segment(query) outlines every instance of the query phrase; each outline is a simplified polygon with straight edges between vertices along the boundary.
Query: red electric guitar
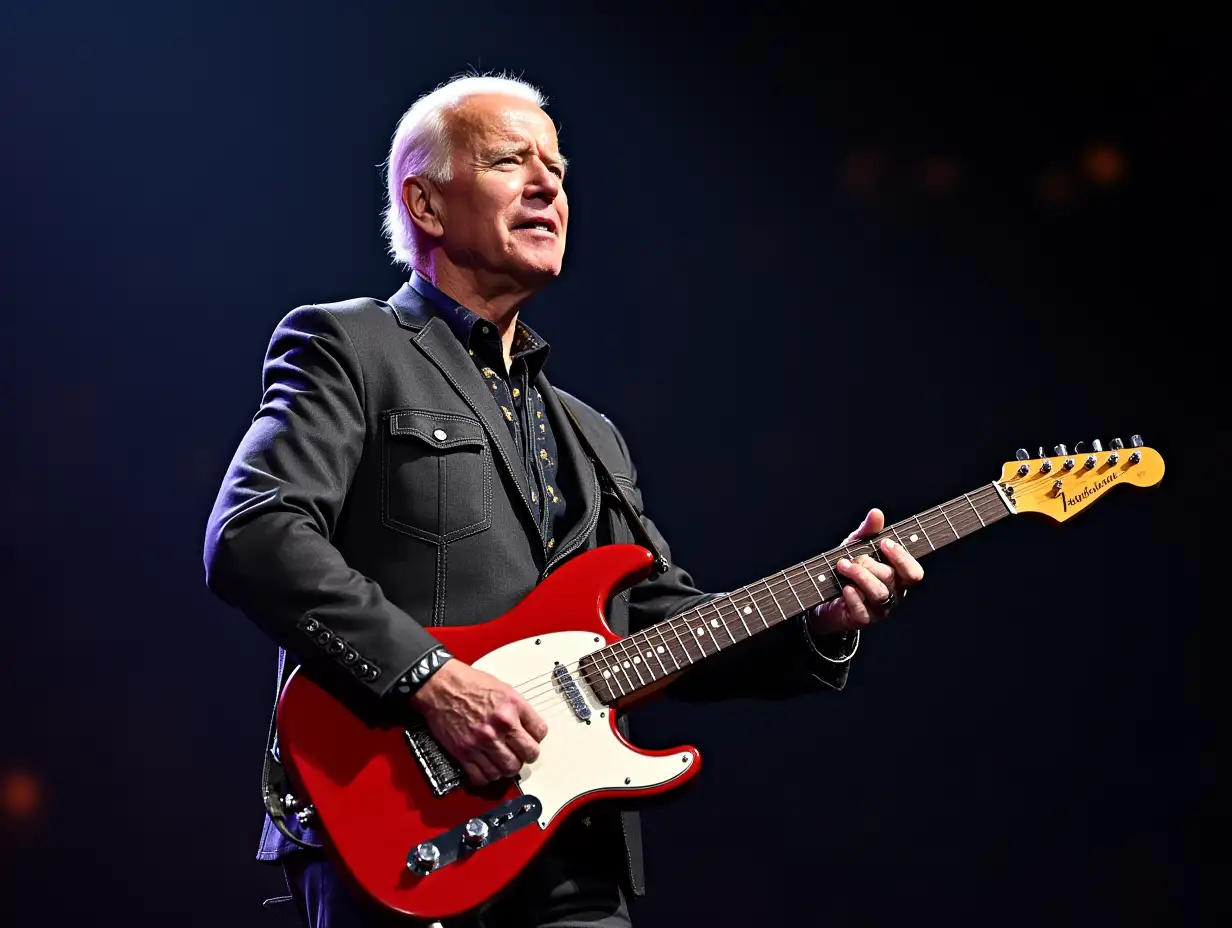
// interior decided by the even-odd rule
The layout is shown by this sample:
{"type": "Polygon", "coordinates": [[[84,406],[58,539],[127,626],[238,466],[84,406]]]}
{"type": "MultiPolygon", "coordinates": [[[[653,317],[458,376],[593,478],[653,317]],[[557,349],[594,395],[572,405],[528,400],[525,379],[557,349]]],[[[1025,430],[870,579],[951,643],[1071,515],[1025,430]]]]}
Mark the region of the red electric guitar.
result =
{"type": "MultiPolygon", "coordinates": [[[[870,552],[868,540],[827,552],[620,640],[604,622],[604,609],[612,594],[642,580],[651,570],[651,555],[638,545],[608,546],[580,555],[563,565],[506,615],[478,626],[432,629],[452,655],[514,685],[550,726],[538,760],[513,777],[478,791],[467,786],[457,766],[424,728],[370,728],[301,673],[291,675],[276,710],[282,757],[297,788],[313,805],[335,861],[354,884],[386,908],[430,921],[456,915],[479,905],[506,886],[550,839],[568,815],[595,799],[628,799],[660,793],[683,784],[700,771],[700,754],[691,746],[648,752],[628,744],[616,730],[616,710],[665,680],[715,653],[840,594],[836,559],[870,552]]],[[[1163,478],[1164,460],[1135,435],[1128,449],[1115,439],[1113,447],[1051,457],[1005,463],[1000,480],[887,528],[881,535],[894,538],[918,558],[1009,515],[1033,511],[1063,522],[1119,484],[1154,485],[1163,478]]]]}

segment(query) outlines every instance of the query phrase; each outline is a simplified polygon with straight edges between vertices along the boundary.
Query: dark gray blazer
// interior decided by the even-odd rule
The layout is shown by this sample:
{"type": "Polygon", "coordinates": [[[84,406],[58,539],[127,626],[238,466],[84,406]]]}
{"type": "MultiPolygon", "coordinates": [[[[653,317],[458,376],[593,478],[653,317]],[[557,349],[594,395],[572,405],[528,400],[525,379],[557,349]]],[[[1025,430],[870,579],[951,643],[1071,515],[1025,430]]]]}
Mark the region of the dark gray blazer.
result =
{"type": "MultiPolygon", "coordinates": [[[[465,348],[408,284],[387,302],[365,299],[296,308],[277,325],[265,359],[261,406],[234,456],[209,519],[205,544],[206,584],[223,600],[239,608],[313,677],[358,713],[387,711],[395,683],[434,645],[433,626],[474,624],[498,617],[519,602],[546,574],[580,551],[634,540],[617,507],[605,496],[560,404],[568,403],[593,446],[640,515],[643,502],[627,446],[612,422],[589,406],[537,380],[558,445],[560,483],[573,525],[548,552],[526,500],[526,476],[501,413],[465,348]]],[[[735,696],[781,698],[845,682],[847,665],[820,660],[805,646],[796,623],[784,623],[699,665],[666,691],[692,701],[735,696]]],[[[669,571],[614,598],[607,621],[621,636],[658,622],[705,598],[674,561],[669,571]]],[[[635,813],[621,813],[631,888],[643,892],[640,833],[635,813]]],[[[267,823],[259,857],[274,860],[293,845],[267,823]]],[[[671,552],[651,520],[644,525],[669,561],[671,552]]]]}

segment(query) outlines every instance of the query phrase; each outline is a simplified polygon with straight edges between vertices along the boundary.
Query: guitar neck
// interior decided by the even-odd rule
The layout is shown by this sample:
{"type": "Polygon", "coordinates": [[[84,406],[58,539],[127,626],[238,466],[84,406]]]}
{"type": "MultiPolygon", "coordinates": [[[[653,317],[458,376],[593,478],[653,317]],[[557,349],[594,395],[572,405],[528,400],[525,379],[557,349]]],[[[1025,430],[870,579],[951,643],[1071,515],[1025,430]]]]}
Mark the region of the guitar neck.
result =
{"type": "Polygon", "coordinates": [[[839,558],[874,554],[874,544],[882,538],[891,537],[918,559],[1013,513],[995,484],[990,484],[888,527],[875,537],[834,548],[803,562],[694,607],[587,656],[578,669],[600,698],[609,703],[624,699],[727,648],[840,595],[844,579],[835,569],[839,558]]]}

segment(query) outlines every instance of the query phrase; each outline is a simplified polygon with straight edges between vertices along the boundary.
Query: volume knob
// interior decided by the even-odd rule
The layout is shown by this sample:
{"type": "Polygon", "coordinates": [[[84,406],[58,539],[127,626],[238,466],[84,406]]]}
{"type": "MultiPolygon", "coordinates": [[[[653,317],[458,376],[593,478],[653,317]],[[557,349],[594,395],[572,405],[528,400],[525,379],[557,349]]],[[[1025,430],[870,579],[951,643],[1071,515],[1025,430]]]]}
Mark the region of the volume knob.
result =
{"type": "Polygon", "coordinates": [[[425,874],[432,872],[438,866],[440,859],[440,852],[434,843],[426,842],[417,846],[414,851],[409,866],[418,873],[425,874]]]}
{"type": "Polygon", "coordinates": [[[468,847],[475,848],[481,847],[486,843],[489,833],[489,826],[483,819],[473,818],[464,825],[463,840],[468,847]]]}

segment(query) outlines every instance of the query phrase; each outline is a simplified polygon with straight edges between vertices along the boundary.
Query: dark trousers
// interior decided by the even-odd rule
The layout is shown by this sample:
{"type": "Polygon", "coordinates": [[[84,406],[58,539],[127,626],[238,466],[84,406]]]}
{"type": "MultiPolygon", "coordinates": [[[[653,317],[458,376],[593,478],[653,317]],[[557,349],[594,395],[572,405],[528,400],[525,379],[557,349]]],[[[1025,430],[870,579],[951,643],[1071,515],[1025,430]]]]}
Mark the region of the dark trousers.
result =
{"type": "MultiPolygon", "coordinates": [[[[573,844],[553,844],[537,857],[505,892],[467,915],[445,920],[443,928],[631,928],[625,897],[611,865],[573,844]]],[[[408,928],[423,924],[383,911],[374,911],[354,896],[327,858],[316,851],[297,851],[282,859],[291,897],[303,922],[310,928],[408,928]]]]}

